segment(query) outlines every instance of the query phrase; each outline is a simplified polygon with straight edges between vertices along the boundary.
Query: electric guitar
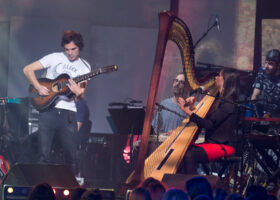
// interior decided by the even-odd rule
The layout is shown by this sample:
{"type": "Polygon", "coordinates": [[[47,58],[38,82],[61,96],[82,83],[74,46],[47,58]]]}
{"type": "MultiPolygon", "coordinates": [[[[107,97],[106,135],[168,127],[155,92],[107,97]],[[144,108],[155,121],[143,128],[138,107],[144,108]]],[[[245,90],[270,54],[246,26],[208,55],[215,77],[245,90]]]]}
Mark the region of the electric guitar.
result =
{"type": "MultiPolygon", "coordinates": [[[[67,85],[70,78],[71,77],[67,74],[62,74],[57,77],[58,78],[52,79],[42,78],[38,79],[39,83],[49,89],[49,95],[45,96],[41,95],[39,95],[37,90],[35,89],[33,85],[30,85],[29,90],[29,94],[32,105],[39,111],[44,111],[50,109],[53,105],[56,99],[61,95],[69,97],[73,94],[67,85]]],[[[103,67],[86,74],[73,78],[73,80],[77,83],[88,79],[94,76],[100,75],[100,74],[113,72],[117,70],[119,68],[115,65],[113,65],[109,66],[103,67]]]]}

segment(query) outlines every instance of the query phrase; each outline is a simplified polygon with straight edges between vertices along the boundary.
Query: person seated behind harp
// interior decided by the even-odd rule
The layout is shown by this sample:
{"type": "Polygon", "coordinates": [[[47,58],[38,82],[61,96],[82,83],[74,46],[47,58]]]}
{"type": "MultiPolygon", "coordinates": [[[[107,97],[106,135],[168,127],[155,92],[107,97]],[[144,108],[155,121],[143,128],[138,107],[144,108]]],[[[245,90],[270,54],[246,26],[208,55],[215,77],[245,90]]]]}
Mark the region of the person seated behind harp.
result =
{"type": "MultiPolygon", "coordinates": [[[[152,126],[156,137],[151,136],[150,141],[151,142],[149,146],[148,155],[157,147],[159,143],[163,142],[169,135],[171,132],[179,126],[183,119],[185,119],[186,115],[179,106],[178,101],[178,97],[184,97],[189,96],[190,92],[186,85],[184,72],[177,75],[173,81],[172,87],[173,95],[172,97],[163,100],[158,104],[155,105],[157,108],[155,112],[154,117],[152,122],[152,126]]],[[[134,150],[138,148],[140,144],[141,138],[132,145],[134,150]]]]}
{"type": "MultiPolygon", "coordinates": [[[[186,115],[181,109],[178,104],[178,97],[186,97],[189,92],[188,88],[186,87],[185,76],[183,72],[177,75],[173,81],[172,87],[173,95],[172,97],[163,100],[159,103],[154,106],[157,106],[152,123],[153,130],[155,134],[150,136],[150,140],[148,148],[148,155],[155,150],[159,144],[165,140],[171,132],[173,130],[179,126],[179,125],[186,116],[186,115]]],[[[136,156],[138,153],[138,149],[140,145],[141,139],[141,135],[140,137],[136,137],[132,139],[132,150],[133,156],[132,156],[136,161],[136,156]]],[[[130,148],[131,138],[128,138],[126,146],[123,152],[124,158],[128,164],[130,161],[130,148]]]]}
{"type": "Polygon", "coordinates": [[[178,98],[181,97],[185,97],[189,96],[189,90],[187,90],[186,84],[185,77],[183,73],[179,73],[175,78],[173,81],[172,88],[173,96],[169,98],[163,100],[158,104],[156,104],[157,109],[156,109],[152,123],[152,125],[156,134],[168,136],[172,130],[176,129],[180,124],[182,121],[186,116],[186,115],[181,109],[178,103],[178,98]]]}
{"type": "Polygon", "coordinates": [[[207,163],[223,157],[231,156],[235,153],[234,142],[234,131],[238,118],[237,106],[228,101],[237,101],[239,97],[239,86],[240,88],[239,77],[237,71],[233,69],[223,69],[216,78],[215,84],[219,92],[218,96],[211,108],[206,118],[203,119],[194,113],[194,109],[195,98],[191,97],[184,99],[180,97],[178,100],[180,107],[186,114],[190,116],[190,121],[195,123],[200,129],[203,128],[206,130],[204,143],[190,146],[185,155],[182,162],[182,170],[184,173],[195,174],[197,173],[197,163],[207,163]]]}

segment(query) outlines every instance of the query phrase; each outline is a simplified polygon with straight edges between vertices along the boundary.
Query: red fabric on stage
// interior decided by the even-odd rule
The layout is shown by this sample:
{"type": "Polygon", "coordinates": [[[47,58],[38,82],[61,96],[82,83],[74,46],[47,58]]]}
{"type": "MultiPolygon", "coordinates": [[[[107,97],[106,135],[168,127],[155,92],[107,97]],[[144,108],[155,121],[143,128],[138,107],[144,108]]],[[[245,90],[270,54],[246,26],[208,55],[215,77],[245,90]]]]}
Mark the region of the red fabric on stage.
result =
{"type": "Polygon", "coordinates": [[[214,161],[221,158],[225,156],[225,152],[226,152],[226,156],[232,156],[234,154],[235,150],[233,147],[221,144],[204,143],[202,144],[198,144],[194,145],[203,148],[207,154],[209,162],[214,161]]]}

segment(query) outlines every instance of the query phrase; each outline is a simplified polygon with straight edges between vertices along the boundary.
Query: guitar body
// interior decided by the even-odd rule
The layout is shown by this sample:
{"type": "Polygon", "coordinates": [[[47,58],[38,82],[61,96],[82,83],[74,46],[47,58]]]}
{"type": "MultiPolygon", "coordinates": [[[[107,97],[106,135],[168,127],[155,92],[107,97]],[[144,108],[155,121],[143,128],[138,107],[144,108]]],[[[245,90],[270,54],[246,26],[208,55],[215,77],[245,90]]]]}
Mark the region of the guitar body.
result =
{"type": "Polygon", "coordinates": [[[72,94],[70,90],[66,85],[67,82],[70,77],[68,74],[62,74],[57,77],[58,78],[51,80],[53,79],[42,78],[38,79],[39,83],[49,89],[50,93],[48,96],[40,96],[37,91],[33,86],[34,85],[30,85],[29,90],[29,91],[31,98],[31,102],[34,107],[39,111],[44,111],[50,109],[57,98],[61,95],[68,96],[68,98],[72,94]]]}

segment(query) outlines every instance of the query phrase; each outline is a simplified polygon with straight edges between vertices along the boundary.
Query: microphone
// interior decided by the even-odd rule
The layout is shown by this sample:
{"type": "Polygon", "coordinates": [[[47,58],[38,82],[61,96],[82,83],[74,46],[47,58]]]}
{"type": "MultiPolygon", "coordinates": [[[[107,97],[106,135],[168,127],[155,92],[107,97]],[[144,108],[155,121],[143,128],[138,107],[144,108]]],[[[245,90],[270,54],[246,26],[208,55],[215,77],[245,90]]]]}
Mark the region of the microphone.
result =
{"type": "Polygon", "coordinates": [[[108,104],[110,105],[108,106],[126,106],[131,105],[127,103],[117,102],[113,102],[108,104]]]}
{"type": "Polygon", "coordinates": [[[220,32],[220,26],[219,19],[217,15],[215,15],[215,25],[216,25],[219,32],[220,32]]]}
{"type": "Polygon", "coordinates": [[[142,101],[140,100],[132,100],[129,102],[133,104],[136,103],[142,103],[142,101]]]}
{"type": "MultiPolygon", "coordinates": [[[[203,67],[206,68],[210,69],[210,68],[214,70],[220,70],[226,67],[223,67],[225,66],[213,64],[201,62],[197,62],[198,65],[202,65],[207,67],[203,67]]],[[[198,66],[200,68],[202,68],[202,66],[198,66]]]]}
{"type": "Polygon", "coordinates": [[[155,105],[157,105],[159,108],[167,111],[175,114],[183,118],[184,118],[186,117],[177,112],[168,108],[169,107],[166,107],[161,104],[156,102],[155,105]]]}
{"type": "Polygon", "coordinates": [[[205,87],[201,86],[197,88],[190,93],[190,95],[194,95],[192,94],[197,93],[203,94],[204,88],[205,87]]]}

